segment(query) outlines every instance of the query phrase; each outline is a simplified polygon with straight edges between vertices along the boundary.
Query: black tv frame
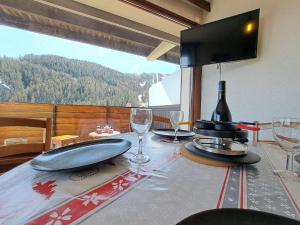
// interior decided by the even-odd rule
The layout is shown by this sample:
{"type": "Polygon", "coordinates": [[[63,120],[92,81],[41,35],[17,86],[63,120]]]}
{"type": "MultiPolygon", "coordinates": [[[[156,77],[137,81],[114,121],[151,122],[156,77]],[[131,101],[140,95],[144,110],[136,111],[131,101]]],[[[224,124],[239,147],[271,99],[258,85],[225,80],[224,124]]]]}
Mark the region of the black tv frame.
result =
{"type": "Polygon", "coordinates": [[[253,20],[257,21],[256,26],[256,37],[254,45],[255,45],[254,53],[255,54],[242,57],[231,58],[227,60],[219,61],[211,61],[207,63],[203,64],[197,63],[196,47],[191,46],[190,50],[191,54],[195,54],[194,58],[193,56],[194,61],[195,62],[190,65],[185,65],[187,64],[182,65],[182,44],[180,47],[180,65],[182,68],[189,67],[201,66],[206,65],[218,63],[229,62],[244,60],[255,58],[257,57],[258,34],[259,27],[259,23],[260,9],[256,9],[251,11],[250,11],[236,15],[229,17],[223,18],[223,19],[204,24],[195,26],[191,28],[181,31],[181,45],[182,43],[182,35],[185,33],[196,30],[197,29],[212,25],[217,23],[221,23],[227,20],[240,17],[240,16],[244,16],[248,14],[252,16],[254,18],[253,20]]]}

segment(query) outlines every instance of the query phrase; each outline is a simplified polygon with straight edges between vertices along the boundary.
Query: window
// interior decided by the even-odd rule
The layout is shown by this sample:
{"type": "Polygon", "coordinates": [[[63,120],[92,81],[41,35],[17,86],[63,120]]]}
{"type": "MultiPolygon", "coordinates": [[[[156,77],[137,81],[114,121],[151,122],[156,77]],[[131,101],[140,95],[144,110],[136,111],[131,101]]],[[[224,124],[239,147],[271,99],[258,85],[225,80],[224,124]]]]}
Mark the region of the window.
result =
{"type": "Polygon", "coordinates": [[[4,26],[0,26],[0,102],[54,103],[59,104],[123,106],[151,106],[180,104],[180,78],[179,65],[156,60],[151,63],[144,57],[73,41],[4,26]]]}

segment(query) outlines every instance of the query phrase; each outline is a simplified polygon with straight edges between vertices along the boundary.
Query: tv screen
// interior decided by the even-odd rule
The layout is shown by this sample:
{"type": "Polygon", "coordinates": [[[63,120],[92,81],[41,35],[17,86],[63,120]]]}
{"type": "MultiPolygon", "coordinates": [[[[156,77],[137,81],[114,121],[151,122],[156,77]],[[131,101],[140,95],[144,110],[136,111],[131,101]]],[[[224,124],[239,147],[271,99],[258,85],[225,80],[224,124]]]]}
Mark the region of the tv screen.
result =
{"type": "Polygon", "coordinates": [[[199,25],[181,32],[180,63],[181,67],[187,67],[200,66],[209,64],[226,62],[246,59],[255,58],[257,54],[257,45],[259,21],[259,9],[241,14],[203,25],[199,25]]]}

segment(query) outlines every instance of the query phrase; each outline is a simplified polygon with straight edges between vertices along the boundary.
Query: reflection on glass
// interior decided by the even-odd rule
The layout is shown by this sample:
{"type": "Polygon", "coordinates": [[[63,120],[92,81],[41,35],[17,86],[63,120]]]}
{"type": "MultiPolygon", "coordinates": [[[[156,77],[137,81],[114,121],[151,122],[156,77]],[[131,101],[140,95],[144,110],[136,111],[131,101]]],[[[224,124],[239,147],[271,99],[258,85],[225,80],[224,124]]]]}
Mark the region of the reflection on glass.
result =
{"type": "Polygon", "coordinates": [[[290,179],[296,179],[300,182],[299,176],[294,171],[293,164],[294,158],[294,154],[300,150],[300,118],[278,118],[273,120],[273,135],[275,140],[283,150],[287,152],[286,166],[285,170],[275,170],[274,172],[278,175],[283,178],[290,179]]]}

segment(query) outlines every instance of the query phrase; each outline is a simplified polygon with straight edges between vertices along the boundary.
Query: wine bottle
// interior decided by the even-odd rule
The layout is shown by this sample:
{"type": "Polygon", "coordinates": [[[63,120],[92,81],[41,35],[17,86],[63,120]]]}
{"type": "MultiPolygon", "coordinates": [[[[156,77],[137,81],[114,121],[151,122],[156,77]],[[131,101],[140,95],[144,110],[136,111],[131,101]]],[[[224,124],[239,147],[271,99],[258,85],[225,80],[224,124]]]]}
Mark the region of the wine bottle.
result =
{"type": "Polygon", "coordinates": [[[232,122],[232,118],[231,113],[227,104],[226,99],[226,93],[225,88],[226,82],[224,81],[219,81],[218,98],[218,102],[216,108],[213,113],[212,116],[211,120],[213,121],[224,122],[232,122]]]}

